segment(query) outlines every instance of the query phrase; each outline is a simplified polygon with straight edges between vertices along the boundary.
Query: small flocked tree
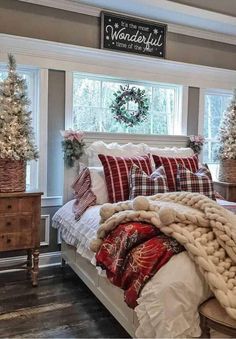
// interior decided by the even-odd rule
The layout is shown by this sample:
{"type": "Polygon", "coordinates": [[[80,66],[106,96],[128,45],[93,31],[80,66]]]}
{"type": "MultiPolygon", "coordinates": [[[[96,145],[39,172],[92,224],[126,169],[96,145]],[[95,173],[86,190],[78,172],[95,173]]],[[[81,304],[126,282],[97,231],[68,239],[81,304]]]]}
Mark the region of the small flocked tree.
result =
{"type": "Polygon", "coordinates": [[[224,114],[222,122],[220,128],[220,139],[219,158],[222,160],[229,160],[236,159],[236,88],[234,91],[233,98],[229,106],[224,114]]]}
{"type": "Polygon", "coordinates": [[[31,113],[29,110],[29,100],[27,97],[27,87],[25,79],[18,75],[16,71],[16,62],[14,56],[10,54],[8,56],[9,61],[8,66],[8,75],[6,79],[0,83],[0,159],[11,160],[19,160],[24,161],[36,159],[38,158],[38,153],[34,141],[32,128],[31,113]]]}

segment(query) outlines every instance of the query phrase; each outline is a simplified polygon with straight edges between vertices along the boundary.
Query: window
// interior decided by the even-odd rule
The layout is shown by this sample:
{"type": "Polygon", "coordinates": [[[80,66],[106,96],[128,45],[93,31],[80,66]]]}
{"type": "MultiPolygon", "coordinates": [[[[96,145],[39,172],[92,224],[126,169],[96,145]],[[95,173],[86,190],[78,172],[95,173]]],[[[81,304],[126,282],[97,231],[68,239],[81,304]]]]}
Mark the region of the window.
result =
{"type": "MultiPolygon", "coordinates": [[[[83,75],[79,73],[73,73],[73,128],[85,131],[121,133],[162,134],[182,134],[182,103],[183,87],[178,85],[153,83],[144,83],[107,78],[83,75]],[[116,121],[111,113],[110,106],[114,97],[113,93],[117,91],[121,85],[126,85],[128,84],[145,90],[147,96],[149,101],[149,114],[147,120],[136,126],[127,128],[116,121]]],[[[129,103],[127,109],[131,111],[136,108],[136,103],[129,103]]]]}
{"type": "MultiPolygon", "coordinates": [[[[36,145],[39,146],[39,142],[38,119],[38,71],[30,69],[24,69],[18,68],[18,73],[26,80],[28,91],[28,96],[31,103],[29,108],[32,112],[32,123],[34,131],[36,145]]],[[[38,188],[38,162],[34,161],[30,161],[32,162],[27,162],[26,186],[32,188],[38,188]]],[[[4,80],[7,76],[7,72],[6,68],[0,67],[0,81],[4,80]]]]}
{"type": "Polygon", "coordinates": [[[213,177],[217,178],[218,164],[218,160],[219,138],[219,128],[224,112],[227,108],[232,98],[232,92],[228,91],[218,90],[206,90],[204,97],[204,125],[203,132],[206,139],[206,144],[204,145],[203,156],[203,162],[208,163],[212,172],[213,177]]]}

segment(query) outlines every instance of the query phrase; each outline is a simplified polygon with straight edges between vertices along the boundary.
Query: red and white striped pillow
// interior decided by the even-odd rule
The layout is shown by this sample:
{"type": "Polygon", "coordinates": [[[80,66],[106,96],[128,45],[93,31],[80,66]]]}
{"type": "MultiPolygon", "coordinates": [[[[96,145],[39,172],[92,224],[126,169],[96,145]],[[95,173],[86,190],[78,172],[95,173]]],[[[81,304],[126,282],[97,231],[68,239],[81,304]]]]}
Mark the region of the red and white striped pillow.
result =
{"type": "Polygon", "coordinates": [[[80,173],[71,186],[71,187],[74,191],[76,198],[81,198],[88,189],[90,189],[91,185],[91,179],[89,170],[86,166],[80,173]]]}
{"type": "Polygon", "coordinates": [[[193,173],[184,166],[180,164],[178,164],[177,175],[177,185],[179,190],[181,191],[194,192],[202,194],[214,200],[216,200],[214,192],[212,177],[210,171],[205,167],[201,167],[197,172],[193,173]]]}
{"type": "Polygon", "coordinates": [[[143,156],[127,157],[117,157],[106,155],[98,154],[99,158],[104,168],[105,177],[107,188],[109,200],[112,203],[120,201],[124,201],[129,199],[129,172],[133,164],[137,165],[140,168],[148,175],[152,173],[150,157],[147,155],[143,156]]]}
{"type": "Polygon", "coordinates": [[[149,176],[137,166],[133,165],[131,168],[129,178],[129,187],[130,185],[129,197],[130,199],[134,199],[135,197],[140,195],[143,196],[150,196],[159,193],[163,193],[168,192],[167,178],[165,172],[164,167],[162,166],[157,169],[149,176]]]}
{"type": "Polygon", "coordinates": [[[197,155],[191,156],[193,157],[180,158],[164,157],[156,155],[152,155],[155,163],[156,168],[161,167],[159,166],[164,166],[164,167],[166,174],[168,183],[169,191],[177,191],[176,179],[177,173],[177,164],[181,164],[191,171],[195,173],[198,169],[198,157],[197,155]]]}
{"type": "Polygon", "coordinates": [[[81,172],[77,178],[72,185],[73,190],[74,188],[75,194],[74,192],[75,196],[76,199],[73,205],[73,212],[75,215],[75,219],[79,220],[82,215],[86,210],[89,207],[96,204],[96,197],[92,191],[91,188],[91,181],[90,172],[88,168],[86,166],[81,172]]]}

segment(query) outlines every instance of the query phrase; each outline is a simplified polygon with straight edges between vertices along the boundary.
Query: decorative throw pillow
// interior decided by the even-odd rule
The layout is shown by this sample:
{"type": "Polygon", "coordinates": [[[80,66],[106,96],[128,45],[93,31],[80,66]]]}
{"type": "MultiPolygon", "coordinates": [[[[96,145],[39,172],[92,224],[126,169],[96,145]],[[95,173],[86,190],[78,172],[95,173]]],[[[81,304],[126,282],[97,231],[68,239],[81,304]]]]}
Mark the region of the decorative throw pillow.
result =
{"type": "Polygon", "coordinates": [[[210,171],[205,167],[201,167],[197,172],[193,173],[188,169],[184,166],[180,164],[178,164],[177,177],[177,181],[178,189],[181,191],[196,192],[204,195],[216,201],[214,192],[213,183],[210,171]]]}
{"type": "Polygon", "coordinates": [[[149,175],[152,173],[150,157],[147,155],[143,156],[127,157],[118,157],[110,156],[99,154],[99,158],[101,161],[104,168],[105,178],[108,192],[109,202],[112,203],[120,201],[129,200],[129,171],[133,164],[134,164],[141,168],[145,173],[149,175]]]}
{"type": "Polygon", "coordinates": [[[93,193],[91,189],[88,189],[81,198],[77,198],[74,203],[72,208],[75,215],[75,219],[78,220],[80,219],[83,214],[87,209],[87,208],[96,204],[96,197],[93,193]]]}
{"type": "Polygon", "coordinates": [[[109,202],[108,195],[105,178],[104,171],[103,167],[101,166],[99,167],[88,167],[89,171],[90,171],[91,183],[91,189],[94,194],[95,194],[96,198],[96,204],[101,205],[109,202]]]}
{"type": "Polygon", "coordinates": [[[88,164],[91,166],[97,166],[97,167],[101,165],[98,155],[101,154],[115,156],[130,157],[142,155],[147,154],[149,153],[147,149],[147,145],[143,144],[144,143],[138,144],[129,143],[122,145],[121,145],[116,142],[114,142],[107,144],[102,141],[96,141],[90,145],[86,150],[85,153],[87,154],[88,158],[88,164]]]}
{"type": "Polygon", "coordinates": [[[145,196],[150,196],[159,193],[163,193],[168,192],[167,177],[163,166],[162,166],[157,169],[149,176],[137,166],[134,164],[131,168],[129,178],[129,187],[130,185],[129,197],[130,199],[134,199],[135,197],[140,195],[145,196]]]}
{"type": "Polygon", "coordinates": [[[169,157],[165,157],[154,155],[153,156],[156,168],[161,167],[159,166],[164,166],[167,178],[169,191],[176,191],[177,189],[176,183],[177,167],[178,164],[181,164],[191,171],[195,173],[198,169],[198,157],[199,156],[195,155],[191,157],[175,158],[169,157]]]}
{"type": "Polygon", "coordinates": [[[82,197],[85,192],[91,187],[91,179],[89,170],[86,166],[80,173],[71,186],[71,187],[74,191],[77,198],[78,198],[82,197]]]}
{"type": "Polygon", "coordinates": [[[79,219],[88,207],[96,204],[96,197],[92,191],[91,188],[91,181],[90,172],[88,168],[86,166],[81,172],[77,178],[74,182],[71,187],[72,187],[75,193],[75,197],[76,199],[73,205],[73,212],[75,215],[75,219],[79,219]]]}

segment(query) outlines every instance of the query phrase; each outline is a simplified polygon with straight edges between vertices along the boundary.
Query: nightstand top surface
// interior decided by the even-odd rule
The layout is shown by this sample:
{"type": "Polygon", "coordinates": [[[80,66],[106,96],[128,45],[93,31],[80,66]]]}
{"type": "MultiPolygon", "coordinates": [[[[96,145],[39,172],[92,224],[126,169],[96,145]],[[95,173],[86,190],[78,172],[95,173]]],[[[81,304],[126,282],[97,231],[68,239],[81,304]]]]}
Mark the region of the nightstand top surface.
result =
{"type": "Polygon", "coordinates": [[[0,198],[11,197],[19,197],[32,196],[36,196],[43,195],[43,192],[42,192],[35,190],[27,190],[23,192],[0,192],[0,198]]]}

